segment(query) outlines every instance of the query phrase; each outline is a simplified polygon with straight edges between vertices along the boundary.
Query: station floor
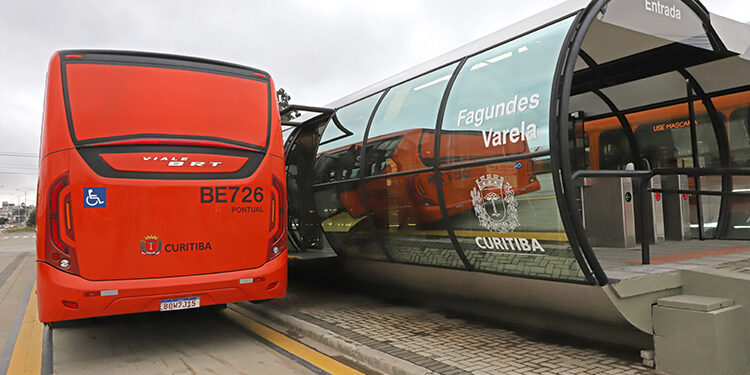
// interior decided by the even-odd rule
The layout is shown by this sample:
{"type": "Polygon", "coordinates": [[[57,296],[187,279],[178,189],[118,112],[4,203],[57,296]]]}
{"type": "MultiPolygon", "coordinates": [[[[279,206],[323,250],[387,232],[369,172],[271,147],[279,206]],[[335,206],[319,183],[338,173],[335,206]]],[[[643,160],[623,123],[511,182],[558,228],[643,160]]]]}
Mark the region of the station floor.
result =
{"type": "Polygon", "coordinates": [[[699,240],[695,239],[681,242],[671,241],[650,245],[651,262],[647,266],[641,263],[641,248],[616,248],[596,247],[594,252],[608,277],[617,280],[627,279],[682,269],[692,269],[702,267],[726,268],[731,267],[740,270],[738,266],[745,262],[750,262],[750,241],[708,240],[699,240]]]}

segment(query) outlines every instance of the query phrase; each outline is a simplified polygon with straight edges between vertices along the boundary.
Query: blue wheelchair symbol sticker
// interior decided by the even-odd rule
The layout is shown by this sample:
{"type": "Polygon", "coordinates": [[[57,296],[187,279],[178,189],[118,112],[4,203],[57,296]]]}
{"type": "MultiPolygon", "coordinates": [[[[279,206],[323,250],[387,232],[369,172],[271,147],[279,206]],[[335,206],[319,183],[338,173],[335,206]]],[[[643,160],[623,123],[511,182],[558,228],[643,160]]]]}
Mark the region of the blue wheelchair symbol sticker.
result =
{"type": "Polygon", "coordinates": [[[85,187],[84,190],[84,208],[106,208],[106,187],[85,187]]]}
{"type": "Polygon", "coordinates": [[[514,169],[517,170],[522,168],[523,166],[524,165],[520,162],[516,162],[514,165],[514,169]]]}

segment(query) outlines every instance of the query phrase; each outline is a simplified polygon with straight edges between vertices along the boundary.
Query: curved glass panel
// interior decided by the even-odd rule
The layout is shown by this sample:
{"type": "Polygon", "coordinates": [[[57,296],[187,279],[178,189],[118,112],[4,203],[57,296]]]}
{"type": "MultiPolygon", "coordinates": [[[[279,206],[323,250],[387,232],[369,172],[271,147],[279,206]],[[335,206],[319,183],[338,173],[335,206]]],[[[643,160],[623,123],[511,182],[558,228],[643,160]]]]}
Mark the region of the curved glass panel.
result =
{"type": "Polygon", "coordinates": [[[549,130],[550,92],[559,53],[572,20],[566,19],[472,57],[463,66],[450,92],[442,124],[440,154],[443,190],[450,221],[463,251],[477,271],[570,281],[584,281],[585,277],[568,242],[560,217],[551,176],[549,157],[523,158],[524,154],[549,150],[549,130]],[[458,168],[457,163],[513,155],[518,156],[518,160],[458,168]]]}
{"type": "Polygon", "coordinates": [[[457,64],[455,63],[401,84],[390,89],[384,98],[376,113],[369,132],[368,145],[368,162],[376,163],[366,170],[368,175],[392,173],[426,168],[434,163],[433,145],[434,141],[433,136],[440,104],[447,84],[457,64]],[[382,143],[388,143],[385,147],[382,143]]]}
{"type": "Polygon", "coordinates": [[[549,156],[535,159],[524,159],[512,162],[443,171],[443,180],[446,203],[453,227],[463,250],[476,269],[481,271],[560,280],[581,281],[585,278],[570,246],[560,218],[551,173],[549,156]]]}
{"type": "Polygon", "coordinates": [[[734,95],[740,100],[744,99],[744,103],[741,103],[739,108],[732,110],[729,116],[729,120],[727,124],[727,128],[731,152],[732,167],[750,167],[750,95],[743,93],[745,95],[734,95]]]}
{"type": "Polygon", "coordinates": [[[382,242],[394,261],[442,267],[465,268],[445,230],[438,201],[433,171],[426,172],[378,178],[366,182],[367,199],[372,212],[372,219],[375,225],[374,235],[382,242]]]}
{"type": "Polygon", "coordinates": [[[330,120],[326,127],[322,136],[318,151],[319,153],[339,149],[357,143],[361,144],[364,137],[364,132],[372,112],[380,97],[380,93],[366,98],[337,110],[335,116],[344,129],[340,129],[335,125],[333,120],[330,120]]]}
{"type": "Polygon", "coordinates": [[[550,95],[554,72],[562,44],[572,20],[567,19],[514,40],[470,58],[462,68],[451,90],[443,120],[440,157],[442,163],[452,163],[505,155],[521,154],[549,149],[549,119],[550,95]]]}
{"type": "MultiPolygon", "coordinates": [[[[368,179],[365,185],[368,205],[372,211],[372,219],[375,225],[373,235],[380,239],[394,261],[424,265],[458,268],[464,267],[444,227],[432,171],[368,179]]],[[[453,64],[391,88],[378,108],[371,126],[366,153],[365,173],[370,176],[383,175],[408,171],[423,170],[434,163],[433,147],[434,143],[434,129],[445,88],[457,64],[453,64]]]]}
{"type": "Polygon", "coordinates": [[[322,228],[333,249],[341,256],[382,260],[386,258],[376,239],[372,234],[372,220],[366,215],[366,211],[362,201],[362,191],[358,181],[319,185],[313,188],[316,205],[322,228]]]}
{"type": "Polygon", "coordinates": [[[372,236],[372,223],[368,216],[364,203],[360,181],[361,173],[360,152],[365,129],[380,95],[377,94],[338,110],[336,116],[345,132],[334,124],[333,120],[329,121],[323,133],[315,164],[315,183],[313,190],[318,215],[326,237],[339,255],[376,259],[385,259],[383,251],[372,236]]]}

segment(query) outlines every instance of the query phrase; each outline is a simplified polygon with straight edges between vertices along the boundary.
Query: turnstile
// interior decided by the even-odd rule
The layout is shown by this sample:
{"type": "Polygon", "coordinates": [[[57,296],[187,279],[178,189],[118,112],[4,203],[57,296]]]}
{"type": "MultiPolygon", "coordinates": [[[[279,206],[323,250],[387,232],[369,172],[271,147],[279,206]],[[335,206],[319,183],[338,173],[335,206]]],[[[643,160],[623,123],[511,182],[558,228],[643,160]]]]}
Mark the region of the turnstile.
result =
{"type": "MultiPolygon", "coordinates": [[[[663,208],[664,212],[663,219],[665,238],[669,241],[685,241],[691,239],[690,214],[689,194],[681,194],[669,193],[663,195],[663,208]]],[[[662,185],[665,190],[688,190],[688,177],[685,175],[674,175],[672,176],[662,176],[662,185]]]]}
{"type": "MultiPolygon", "coordinates": [[[[659,192],[654,192],[647,195],[648,202],[646,211],[647,219],[650,215],[650,223],[648,220],[646,229],[649,242],[653,244],[657,243],[661,243],[665,241],[664,211],[663,210],[663,194],[659,192]]],[[[635,206],[636,230],[636,242],[641,244],[641,219],[640,212],[643,206],[641,202],[637,202],[635,206]]],[[[662,180],[660,175],[655,175],[650,180],[650,189],[662,189],[662,180]]]]}
{"type": "Polygon", "coordinates": [[[634,217],[633,186],[631,178],[619,177],[585,177],[581,185],[581,202],[584,225],[592,246],[615,247],[634,247],[636,243],[635,225],[634,217]]]}

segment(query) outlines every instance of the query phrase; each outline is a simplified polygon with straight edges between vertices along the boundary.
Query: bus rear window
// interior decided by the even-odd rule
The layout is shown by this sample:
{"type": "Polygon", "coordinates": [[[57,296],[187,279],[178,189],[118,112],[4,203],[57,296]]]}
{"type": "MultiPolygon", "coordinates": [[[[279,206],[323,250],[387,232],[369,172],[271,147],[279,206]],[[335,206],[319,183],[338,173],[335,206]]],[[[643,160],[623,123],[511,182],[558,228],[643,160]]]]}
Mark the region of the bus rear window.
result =
{"type": "Polygon", "coordinates": [[[262,147],[266,145],[269,129],[269,82],[210,73],[169,68],[138,66],[91,64],[66,64],[67,87],[73,126],[73,138],[78,141],[88,141],[102,138],[152,135],[178,135],[225,139],[262,147]]]}

